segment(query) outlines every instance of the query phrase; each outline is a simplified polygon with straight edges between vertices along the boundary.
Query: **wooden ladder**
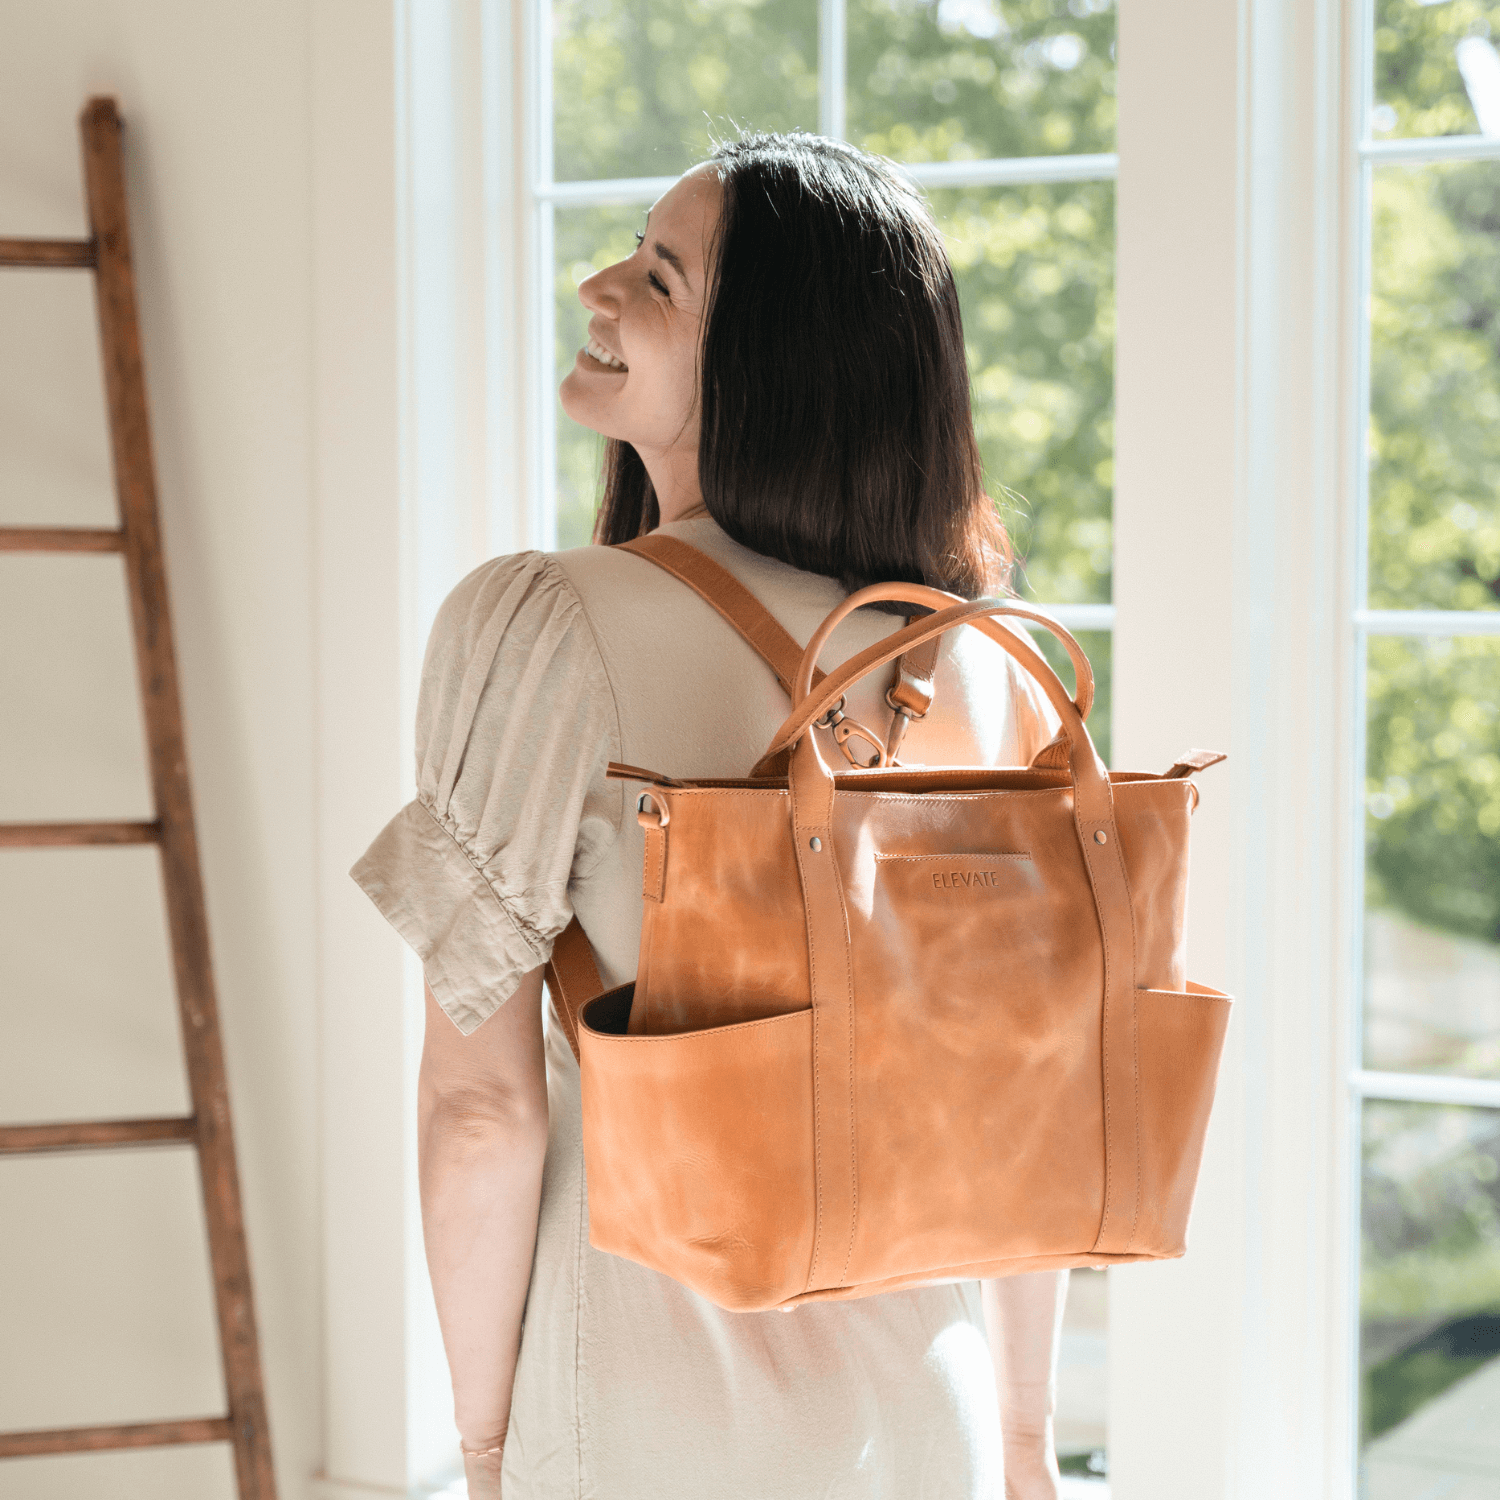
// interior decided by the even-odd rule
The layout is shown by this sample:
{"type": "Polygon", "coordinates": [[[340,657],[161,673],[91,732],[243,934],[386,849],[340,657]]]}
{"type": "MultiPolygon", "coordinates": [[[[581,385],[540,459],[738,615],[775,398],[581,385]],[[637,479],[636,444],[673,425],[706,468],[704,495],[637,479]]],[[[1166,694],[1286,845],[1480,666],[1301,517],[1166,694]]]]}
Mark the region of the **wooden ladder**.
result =
{"type": "Polygon", "coordinates": [[[214,986],[161,542],[121,157],[121,119],[112,97],[91,98],[80,118],[90,235],[86,240],[0,239],[0,266],[89,269],[93,271],[120,525],[117,529],[0,527],[0,551],[120,553],[126,570],[156,816],[151,822],[0,824],[0,848],[156,844],[160,857],[192,1113],[183,1117],[0,1127],[0,1155],[188,1143],[197,1148],[213,1276],[218,1329],[229,1410],[225,1416],[121,1425],[0,1433],[0,1458],[226,1441],[233,1445],[240,1500],[274,1500],[275,1490],[255,1318],[214,986]]]}

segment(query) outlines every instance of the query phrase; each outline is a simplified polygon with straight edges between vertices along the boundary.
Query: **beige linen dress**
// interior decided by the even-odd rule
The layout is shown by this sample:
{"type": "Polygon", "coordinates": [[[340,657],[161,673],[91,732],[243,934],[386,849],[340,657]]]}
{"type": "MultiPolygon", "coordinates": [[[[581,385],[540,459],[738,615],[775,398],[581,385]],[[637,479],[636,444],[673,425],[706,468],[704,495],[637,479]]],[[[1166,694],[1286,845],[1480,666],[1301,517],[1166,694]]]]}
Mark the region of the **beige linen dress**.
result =
{"type": "MultiPolygon", "coordinates": [[[[523,974],[543,964],[574,911],[589,935],[607,985],[634,976],[641,923],[642,834],[633,815],[633,789],[603,776],[612,759],[686,778],[745,775],[790,707],[770,671],[702,599],[647,561],[609,548],[497,558],[468,575],[443,604],[426,655],[417,720],[418,791],[353,870],[355,879],[419,956],[434,996],[461,1031],[469,1034],[511,996],[523,974]]],[[[663,1275],[589,1247],[577,1064],[549,1008],[546,1045],[550,1124],[538,1234],[503,1466],[506,1500],[995,1500],[1001,1465],[996,1396],[977,1283],[947,1284],[849,1302],[805,1305],[792,1313],[726,1313],[663,1275]]],[[[901,754],[906,763],[1025,764],[1053,734],[1056,720],[1037,686],[994,643],[969,630],[945,638],[932,713],[911,728],[901,754]]],[[[707,518],[662,527],[727,567],[803,642],[844,595],[839,585],[744,549],[707,518]]],[[[904,623],[899,617],[864,610],[840,626],[821,662],[825,670],[904,623]]],[[[849,713],[883,732],[888,667],[850,694],[849,713]]]]}

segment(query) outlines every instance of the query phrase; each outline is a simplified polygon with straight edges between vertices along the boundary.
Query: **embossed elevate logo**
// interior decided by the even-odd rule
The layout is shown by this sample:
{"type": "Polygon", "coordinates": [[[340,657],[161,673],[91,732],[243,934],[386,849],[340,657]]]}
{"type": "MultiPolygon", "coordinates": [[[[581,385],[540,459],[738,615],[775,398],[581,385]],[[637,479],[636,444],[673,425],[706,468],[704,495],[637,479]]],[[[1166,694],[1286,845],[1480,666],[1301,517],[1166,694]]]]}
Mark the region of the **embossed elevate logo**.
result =
{"type": "Polygon", "coordinates": [[[997,886],[999,883],[998,872],[993,870],[951,870],[932,872],[931,878],[935,890],[971,889],[997,886]]]}

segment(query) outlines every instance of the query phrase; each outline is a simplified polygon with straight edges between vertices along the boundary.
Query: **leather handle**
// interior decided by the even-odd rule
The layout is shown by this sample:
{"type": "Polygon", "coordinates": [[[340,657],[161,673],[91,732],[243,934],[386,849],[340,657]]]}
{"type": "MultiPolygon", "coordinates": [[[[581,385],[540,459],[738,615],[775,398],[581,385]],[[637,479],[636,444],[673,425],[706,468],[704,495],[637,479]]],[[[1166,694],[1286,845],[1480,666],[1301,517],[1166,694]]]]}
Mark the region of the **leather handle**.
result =
{"type": "MultiPolygon", "coordinates": [[[[1012,613],[1044,623],[1074,648],[1082,665],[1079,683],[1088,685],[1080,694],[1084,705],[1091,705],[1091,678],[1086,657],[1064,628],[1037,611],[995,600],[959,601],[891,635],[845,662],[812,693],[805,671],[798,669],[802,692],[796,707],[783,723],[751,776],[770,774],[770,765],[780,753],[796,743],[819,717],[865,675],[926,640],[966,623],[974,626],[1015,658],[1040,684],[1057,711],[1070,746],[1069,760],[1075,783],[1094,787],[1093,803],[1101,784],[1107,802],[1108,784],[1083,722],[1083,715],[1045,659],[1014,632],[994,622],[992,616],[1012,613]]],[[[858,593],[849,602],[860,600],[858,593]]]]}
{"type": "MultiPolygon", "coordinates": [[[[902,602],[923,604],[939,612],[951,606],[982,606],[985,616],[1005,614],[1041,625],[1056,637],[1068,652],[1078,684],[1077,707],[1080,717],[1086,721],[1094,699],[1094,681],[1091,665],[1077,640],[1061,624],[1040,610],[1012,601],[993,599],[968,601],[955,594],[916,584],[897,583],[872,585],[849,596],[827,616],[804,650],[792,687],[793,701],[798,707],[816,682],[816,663],[833,632],[848,615],[864,605],[877,602],[902,602]]],[[[942,633],[920,628],[929,625],[929,619],[920,620],[888,640],[906,639],[913,630],[921,629],[921,635],[911,638],[918,644],[942,633]]],[[[833,693],[815,718],[837,701],[838,693],[833,693]]],[[[915,644],[895,653],[916,657],[915,644]]],[[[823,686],[827,687],[832,679],[825,679],[823,686]]]]}

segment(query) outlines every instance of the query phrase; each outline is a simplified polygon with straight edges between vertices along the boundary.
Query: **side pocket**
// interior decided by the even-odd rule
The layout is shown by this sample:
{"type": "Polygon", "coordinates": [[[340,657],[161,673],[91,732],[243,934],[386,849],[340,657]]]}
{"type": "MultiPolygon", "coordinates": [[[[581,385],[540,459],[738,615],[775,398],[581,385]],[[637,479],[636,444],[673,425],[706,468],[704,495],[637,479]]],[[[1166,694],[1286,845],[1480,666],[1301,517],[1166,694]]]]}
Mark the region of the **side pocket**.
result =
{"type": "Polygon", "coordinates": [[[1228,995],[1190,982],[1186,991],[1138,990],[1136,994],[1139,1068],[1140,1192],[1136,1225],[1129,1249],[1162,1257],[1182,1256],[1231,1005],[1228,995]]]}
{"type": "Polygon", "coordinates": [[[806,1289],[816,1211],[814,1196],[811,1010],[704,1030],[660,1035],[629,1034],[629,988],[602,997],[585,1007],[580,1027],[584,1146],[592,1246],[664,1272],[730,1311],[771,1308],[806,1289]]]}

